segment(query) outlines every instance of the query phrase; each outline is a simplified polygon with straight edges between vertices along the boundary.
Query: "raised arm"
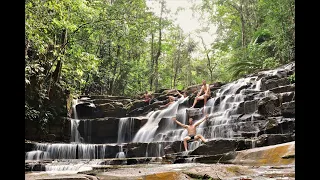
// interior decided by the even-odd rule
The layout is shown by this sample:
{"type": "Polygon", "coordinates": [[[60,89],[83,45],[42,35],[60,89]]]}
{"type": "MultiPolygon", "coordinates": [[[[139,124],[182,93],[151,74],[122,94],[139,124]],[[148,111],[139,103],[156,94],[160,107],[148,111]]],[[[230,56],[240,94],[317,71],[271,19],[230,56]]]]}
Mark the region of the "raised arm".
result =
{"type": "Polygon", "coordinates": [[[183,96],[177,89],[176,91],[181,98],[183,96]]]}
{"type": "Polygon", "coordinates": [[[199,125],[204,121],[208,119],[208,114],[206,114],[206,115],[203,119],[198,121],[198,122],[195,123],[195,126],[198,126],[199,125]]]}
{"type": "Polygon", "coordinates": [[[187,128],[188,126],[184,124],[183,124],[176,120],[176,117],[173,117],[172,120],[176,122],[176,123],[184,128],[187,128]]]}

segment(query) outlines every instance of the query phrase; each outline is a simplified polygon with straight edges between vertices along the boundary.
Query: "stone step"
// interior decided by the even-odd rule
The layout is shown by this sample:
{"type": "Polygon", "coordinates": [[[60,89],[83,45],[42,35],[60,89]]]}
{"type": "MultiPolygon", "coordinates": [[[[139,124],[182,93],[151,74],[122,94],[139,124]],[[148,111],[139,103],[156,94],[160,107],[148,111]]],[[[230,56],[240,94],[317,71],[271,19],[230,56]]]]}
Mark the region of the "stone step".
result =
{"type": "Polygon", "coordinates": [[[278,93],[290,92],[295,91],[295,84],[288,84],[290,85],[281,86],[270,89],[271,92],[278,93]]]}
{"type": "Polygon", "coordinates": [[[106,99],[115,100],[124,99],[128,99],[128,97],[120,96],[103,95],[102,95],[80,95],[79,98],[82,98],[87,97],[93,100],[94,99],[106,99]]]}
{"type": "Polygon", "coordinates": [[[95,99],[91,101],[93,102],[93,103],[97,105],[97,104],[112,103],[117,103],[115,102],[122,103],[124,105],[125,105],[133,101],[134,100],[128,99],[114,99],[116,100],[112,99],[95,99]]]}
{"type": "MultiPolygon", "coordinates": [[[[123,165],[144,164],[157,164],[162,162],[164,158],[160,157],[135,157],[133,158],[117,158],[103,159],[99,159],[99,163],[95,165],[92,166],[93,169],[99,169],[110,168],[110,165],[123,165]]],[[[44,171],[46,170],[45,166],[48,164],[55,164],[58,166],[60,166],[56,163],[62,162],[66,162],[61,164],[61,165],[65,165],[68,164],[72,167],[72,164],[76,164],[74,160],[73,163],[72,163],[66,160],[25,160],[25,171],[44,171]]],[[[80,164],[83,159],[78,161],[80,164]]]]}

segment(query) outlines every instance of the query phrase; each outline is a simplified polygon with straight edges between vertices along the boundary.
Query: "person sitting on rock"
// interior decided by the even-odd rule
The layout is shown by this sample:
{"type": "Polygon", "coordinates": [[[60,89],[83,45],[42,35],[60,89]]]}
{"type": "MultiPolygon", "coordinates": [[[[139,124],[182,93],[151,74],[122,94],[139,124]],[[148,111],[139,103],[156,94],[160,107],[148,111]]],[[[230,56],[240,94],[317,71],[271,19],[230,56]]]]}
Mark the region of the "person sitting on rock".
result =
{"type": "Polygon", "coordinates": [[[200,90],[194,100],[194,102],[191,108],[195,108],[193,107],[196,105],[197,101],[202,100],[203,98],[204,102],[204,107],[206,104],[208,98],[209,100],[211,93],[210,89],[209,84],[206,83],[206,80],[203,80],[202,82],[202,86],[200,90]],[[202,96],[201,93],[204,92],[204,93],[202,96]]]}
{"type": "Polygon", "coordinates": [[[173,117],[172,120],[176,122],[179,125],[188,130],[188,134],[184,139],[184,145],[185,151],[188,151],[187,146],[187,141],[195,139],[194,140],[202,139],[202,142],[206,143],[207,141],[202,135],[198,134],[196,134],[196,127],[198,126],[204,121],[208,119],[208,115],[206,113],[206,116],[204,118],[193,124],[193,118],[189,118],[189,125],[187,125],[183,124],[178,121],[177,121],[176,117],[173,117]]]}
{"type": "Polygon", "coordinates": [[[144,95],[143,94],[144,102],[147,104],[149,104],[150,101],[152,96],[150,96],[152,95],[147,92],[149,91],[146,91],[144,95]]]}

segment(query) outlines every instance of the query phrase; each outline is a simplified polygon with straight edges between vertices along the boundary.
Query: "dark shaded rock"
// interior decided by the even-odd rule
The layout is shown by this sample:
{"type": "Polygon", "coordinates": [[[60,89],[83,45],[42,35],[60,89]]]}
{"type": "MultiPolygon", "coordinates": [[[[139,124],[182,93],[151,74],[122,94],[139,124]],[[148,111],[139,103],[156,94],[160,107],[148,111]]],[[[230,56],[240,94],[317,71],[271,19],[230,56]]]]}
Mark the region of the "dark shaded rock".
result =
{"type": "Polygon", "coordinates": [[[121,96],[117,96],[103,95],[80,95],[79,97],[80,99],[85,97],[89,98],[93,100],[94,99],[106,99],[115,100],[124,99],[128,99],[128,97],[121,96]]]}
{"type": "Polygon", "coordinates": [[[48,134],[46,138],[49,142],[51,142],[55,141],[56,137],[56,135],[54,134],[48,134]]]}
{"type": "Polygon", "coordinates": [[[260,129],[259,135],[266,133],[267,134],[285,134],[294,132],[295,128],[295,119],[293,118],[274,117],[269,117],[266,122],[266,124],[262,127],[260,129]]]}
{"type": "Polygon", "coordinates": [[[146,157],[146,152],[149,144],[147,143],[131,143],[126,147],[128,147],[127,156],[130,157],[146,157]]]}
{"type": "Polygon", "coordinates": [[[217,140],[212,140],[207,142],[207,143],[200,145],[200,146],[190,153],[190,155],[214,155],[226,153],[231,151],[235,151],[237,148],[238,143],[237,140],[231,139],[215,139],[217,140]]]}
{"type": "Polygon", "coordinates": [[[94,111],[95,113],[95,108],[96,108],[92,103],[88,103],[86,102],[84,103],[80,103],[76,105],[76,109],[78,117],[78,119],[95,118],[94,111]]]}
{"type": "Polygon", "coordinates": [[[251,84],[247,84],[245,85],[244,85],[240,87],[236,90],[235,94],[238,94],[243,90],[251,86],[251,84]]]}
{"type": "Polygon", "coordinates": [[[113,102],[115,103],[110,103],[100,104],[96,105],[96,110],[94,111],[94,115],[91,117],[87,117],[90,118],[95,118],[112,117],[125,117],[126,113],[127,113],[127,109],[124,108],[123,104],[118,102],[113,102]]]}
{"type": "Polygon", "coordinates": [[[287,92],[283,93],[277,94],[279,100],[281,104],[287,102],[294,101],[295,99],[295,92],[287,92]]]}
{"type": "Polygon", "coordinates": [[[150,144],[146,143],[130,143],[128,144],[127,145],[127,157],[146,157],[147,146],[150,144]]]}
{"type": "Polygon", "coordinates": [[[138,164],[138,163],[137,159],[134,159],[130,158],[132,159],[127,159],[127,165],[138,164]]]}
{"type": "Polygon", "coordinates": [[[239,121],[255,121],[264,119],[264,116],[263,116],[259,114],[256,113],[252,114],[245,114],[240,117],[239,116],[239,121]]]}
{"type": "Polygon", "coordinates": [[[281,112],[279,99],[275,96],[270,96],[263,98],[258,101],[258,113],[264,116],[278,116],[282,113],[281,112]]]}
{"type": "MultiPolygon", "coordinates": [[[[81,120],[79,124],[78,130],[80,134],[80,135],[84,140],[84,142],[89,143],[116,143],[118,138],[119,120],[118,118],[103,118],[99,119],[95,119],[81,120]]],[[[141,120],[134,118],[130,120],[134,122],[130,123],[134,126],[132,126],[132,132],[125,132],[130,134],[131,135],[127,135],[133,138],[137,131],[140,129],[141,125],[141,120]]]]}
{"type": "Polygon", "coordinates": [[[230,152],[221,154],[213,155],[212,155],[201,157],[196,157],[194,158],[194,162],[199,163],[228,163],[236,157],[236,152],[234,151],[230,152]]]}
{"type": "Polygon", "coordinates": [[[26,170],[35,171],[45,171],[45,164],[41,163],[27,164],[26,162],[25,168],[26,170]]]}
{"type": "Polygon", "coordinates": [[[236,114],[245,114],[244,111],[245,102],[241,102],[241,104],[240,102],[235,111],[236,114]]]}
{"type": "Polygon", "coordinates": [[[227,96],[221,96],[215,100],[214,105],[215,106],[221,105],[220,104],[220,102],[224,100],[226,97],[227,96]]]}
{"type": "Polygon", "coordinates": [[[289,85],[290,83],[289,79],[286,76],[285,78],[277,79],[270,79],[266,80],[265,84],[264,82],[264,86],[263,90],[268,90],[276,88],[280,86],[282,86],[289,85]]]}
{"type": "Polygon", "coordinates": [[[126,106],[126,108],[128,112],[133,111],[133,110],[144,106],[147,105],[143,100],[136,100],[132,102],[126,106]]]}
{"type": "Polygon", "coordinates": [[[25,152],[31,151],[35,149],[36,145],[36,143],[32,142],[25,142],[25,152]]]}
{"type": "Polygon", "coordinates": [[[242,120],[240,120],[242,116],[245,116],[242,114],[233,114],[235,115],[231,115],[230,118],[229,123],[233,123],[241,121],[242,120]]]}
{"type": "Polygon", "coordinates": [[[160,106],[164,104],[164,102],[162,101],[159,101],[155,102],[149,105],[147,105],[134,109],[126,114],[126,116],[134,116],[145,115],[153,110],[156,110],[160,108],[160,106]]]}
{"type": "Polygon", "coordinates": [[[281,110],[283,116],[286,117],[295,117],[295,101],[292,101],[288,102],[282,103],[281,110]]]}
{"type": "Polygon", "coordinates": [[[176,158],[178,159],[174,160],[173,164],[174,162],[174,164],[185,163],[187,162],[185,158],[176,158]]]}
{"type": "Polygon", "coordinates": [[[161,94],[161,95],[154,97],[159,101],[165,101],[162,103],[167,103],[168,101],[168,96],[170,95],[166,94],[161,94]]]}
{"type": "Polygon", "coordinates": [[[210,89],[216,87],[220,87],[225,84],[221,82],[215,82],[211,84],[210,85],[210,89]]]}
{"type": "Polygon", "coordinates": [[[188,108],[190,109],[186,109],[186,114],[187,112],[188,117],[193,117],[198,116],[203,114],[203,112],[198,108],[188,108]]]}
{"type": "Polygon", "coordinates": [[[93,104],[94,103],[96,105],[100,104],[111,103],[111,104],[120,103],[124,105],[124,106],[132,102],[132,100],[130,99],[119,99],[115,100],[111,99],[93,99],[95,100],[91,100],[93,104]]]}
{"type": "Polygon", "coordinates": [[[280,158],[286,159],[295,158],[295,154],[290,155],[283,156],[280,158]]]}
{"type": "Polygon", "coordinates": [[[271,89],[269,90],[275,93],[279,93],[290,92],[295,91],[295,84],[289,84],[291,85],[282,86],[271,89]]]}
{"type": "Polygon", "coordinates": [[[256,141],[256,146],[259,147],[273,145],[289,142],[294,141],[291,134],[263,134],[258,137],[256,141]]]}
{"type": "Polygon", "coordinates": [[[249,114],[254,113],[257,109],[257,104],[258,100],[254,100],[250,101],[245,101],[244,104],[244,112],[245,114],[249,114]]]}
{"type": "Polygon", "coordinates": [[[110,165],[126,165],[127,163],[127,159],[114,159],[110,161],[109,164],[110,165]]]}
{"type": "Polygon", "coordinates": [[[196,94],[200,89],[202,85],[201,84],[199,85],[195,85],[187,87],[188,88],[184,91],[187,91],[188,94],[192,94],[196,95],[196,94]]]}
{"type": "Polygon", "coordinates": [[[240,92],[240,94],[244,95],[248,95],[252,96],[259,93],[260,92],[254,89],[242,89],[240,92]]]}
{"type": "Polygon", "coordinates": [[[84,120],[80,121],[78,129],[79,132],[81,137],[83,137],[85,143],[112,143],[117,142],[118,127],[119,121],[118,119],[114,118],[105,118],[103,119],[94,119],[84,120]]]}

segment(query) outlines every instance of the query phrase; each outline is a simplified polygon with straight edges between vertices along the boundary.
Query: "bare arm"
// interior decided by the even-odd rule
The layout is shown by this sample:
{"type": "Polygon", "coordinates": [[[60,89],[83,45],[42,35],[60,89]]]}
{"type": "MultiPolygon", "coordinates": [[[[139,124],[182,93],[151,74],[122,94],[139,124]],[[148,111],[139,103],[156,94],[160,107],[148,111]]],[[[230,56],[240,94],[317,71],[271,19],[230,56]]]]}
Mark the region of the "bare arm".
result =
{"type": "Polygon", "coordinates": [[[203,119],[195,123],[195,126],[197,126],[201,124],[202,122],[208,119],[208,115],[206,115],[203,119]]]}
{"type": "Polygon", "coordinates": [[[177,89],[176,91],[181,98],[183,96],[177,89]]]}
{"type": "Polygon", "coordinates": [[[168,103],[160,107],[163,107],[161,108],[168,107],[171,103],[172,105],[172,102],[168,102],[168,103]]]}
{"type": "Polygon", "coordinates": [[[197,95],[197,97],[200,96],[204,88],[203,85],[197,95]]]}
{"type": "Polygon", "coordinates": [[[176,123],[184,128],[187,128],[188,126],[184,124],[183,124],[176,120],[176,117],[173,117],[172,120],[176,122],[176,123]]]}

